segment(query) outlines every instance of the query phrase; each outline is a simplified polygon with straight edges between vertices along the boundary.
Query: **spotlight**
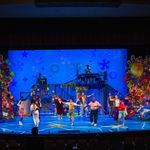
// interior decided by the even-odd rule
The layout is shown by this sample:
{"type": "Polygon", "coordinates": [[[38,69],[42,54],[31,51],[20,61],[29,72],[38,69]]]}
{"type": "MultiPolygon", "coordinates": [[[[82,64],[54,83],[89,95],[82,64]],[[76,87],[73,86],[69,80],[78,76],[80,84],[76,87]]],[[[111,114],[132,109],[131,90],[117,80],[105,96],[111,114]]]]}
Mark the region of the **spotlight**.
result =
{"type": "Polygon", "coordinates": [[[36,6],[43,7],[51,7],[56,6],[54,7],[58,6],[56,7],[61,6],[70,6],[74,7],[78,6],[85,7],[91,7],[95,6],[98,7],[96,6],[105,7],[116,7],[120,6],[120,5],[122,1],[123,0],[91,0],[93,1],[85,0],[34,0],[36,6]]]}

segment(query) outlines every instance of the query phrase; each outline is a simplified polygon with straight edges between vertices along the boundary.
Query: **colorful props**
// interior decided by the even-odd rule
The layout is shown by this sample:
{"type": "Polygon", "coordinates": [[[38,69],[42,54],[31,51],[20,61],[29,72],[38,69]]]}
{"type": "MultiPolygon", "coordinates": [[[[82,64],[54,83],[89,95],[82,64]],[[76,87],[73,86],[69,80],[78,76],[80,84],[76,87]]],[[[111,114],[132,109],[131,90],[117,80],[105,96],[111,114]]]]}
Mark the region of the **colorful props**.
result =
{"type": "Polygon", "coordinates": [[[14,98],[11,94],[10,90],[9,92],[9,87],[10,83],[12,80],[12,76],[14,76],[14,73],[10,71],[9,66],[9,61],[7,60],[3,60],[3,55],[0,54],[0,88],[1,86],[0,91],[0,100],[2,100],[2,114],[4,118],[9,119],[13,118],[14,116],[13,109],[14,101],[13,103],[14,98]]]}
{"type": "MultiPolygon", "coordinates": [[[[150,56],[145,56],[147,57],[143,58],[140,56],[136,58],[135,57],[133,54],[130,59],[130,60],[127,61],[127,69],[126,71],[127,73],[123,80],[127,82],[128,94],[125,98],[126,100],[130,101],[130,111],[133,112],[136,112],[136,106],[138,109],[139,105],[144,105],[145,101],[149,101],[150,99],[150,56]]],[[[131,114],[129,116],[131,117],[132,115],[131,114]]]]}
{"type": "Polygon", "coordinates": [[[143,68],[143,64],[142,63],[138,63],[136,62],[132,64],[131,68],[131,72],[135,77],[139,78],[142,74],[144,69],[143,68]]]}

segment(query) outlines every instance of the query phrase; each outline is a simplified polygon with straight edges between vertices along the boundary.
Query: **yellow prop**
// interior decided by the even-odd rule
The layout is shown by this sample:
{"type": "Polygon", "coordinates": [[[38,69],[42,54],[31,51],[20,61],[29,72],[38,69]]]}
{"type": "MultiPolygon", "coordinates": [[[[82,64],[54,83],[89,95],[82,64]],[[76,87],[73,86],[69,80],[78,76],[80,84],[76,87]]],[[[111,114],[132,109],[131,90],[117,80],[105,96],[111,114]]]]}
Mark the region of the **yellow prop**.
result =
{"type": "Polygon", "coordinates": [[[134,65],[131,66],[131,72],[134,76],[139,77],[142,75],[144,68],[143,70],[143,66],[142,63],[136,62],[132,64],[134,65]]]}

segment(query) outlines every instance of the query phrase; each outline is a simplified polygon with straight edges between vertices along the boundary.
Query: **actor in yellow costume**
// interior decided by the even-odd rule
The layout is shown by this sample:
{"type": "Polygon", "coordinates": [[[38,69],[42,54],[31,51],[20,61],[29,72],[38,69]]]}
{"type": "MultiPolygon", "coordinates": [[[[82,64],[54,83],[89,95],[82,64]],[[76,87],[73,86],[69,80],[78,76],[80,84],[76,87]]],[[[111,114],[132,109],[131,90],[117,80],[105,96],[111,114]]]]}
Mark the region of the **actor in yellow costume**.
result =
{"type": "Polygon", "coordinates": [[[65,104],[68,105],[69,109],[69,117],[72,123],[73,126],[74,124],[74,106],[81,106],[73,102],[72,98],[70,98],[68,103],[67,101],[65,104]]]}

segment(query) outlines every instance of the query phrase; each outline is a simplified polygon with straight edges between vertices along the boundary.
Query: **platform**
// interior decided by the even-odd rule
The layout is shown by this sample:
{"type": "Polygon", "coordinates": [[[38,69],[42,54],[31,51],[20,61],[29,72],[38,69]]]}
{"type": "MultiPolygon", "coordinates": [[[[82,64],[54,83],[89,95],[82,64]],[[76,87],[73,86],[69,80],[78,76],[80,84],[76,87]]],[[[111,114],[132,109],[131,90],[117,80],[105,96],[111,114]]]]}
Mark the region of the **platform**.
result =
{"type": "MultiPolygon", "coordinates": [[[[62,120],[58,120],[57,116],[50,114],[46,114],[42,115],[41,113],[41,116],[39,128],[39,134],[72,134],[99,133],[121,132],[137,131],[144,130],[150,130],[150,121],[142,121],[138,120],[135,118],[125,120],[125,125],[123,126],[119,125],[115,122],[114,122],[113,118],[110,117],[106,115],[99,115],[98,122],[96,127],[92,126],[91,126],[89,117],[84,117],[76,116],[75,119],[75,124],[76,125],[72,126],[70,120],[67,116],[63,116],[63,118],[62,120]]],[[[19,123],[19,116],[16,116],[14,120],[13,121],[9,121],[9,120],[2,123],[0,123],[0,134],[31,134],[31,130],[34,125],[33,123],[32,116],[25,116],[23,122],[23,126],[19,126],[18,121],[19,123]]]]}

